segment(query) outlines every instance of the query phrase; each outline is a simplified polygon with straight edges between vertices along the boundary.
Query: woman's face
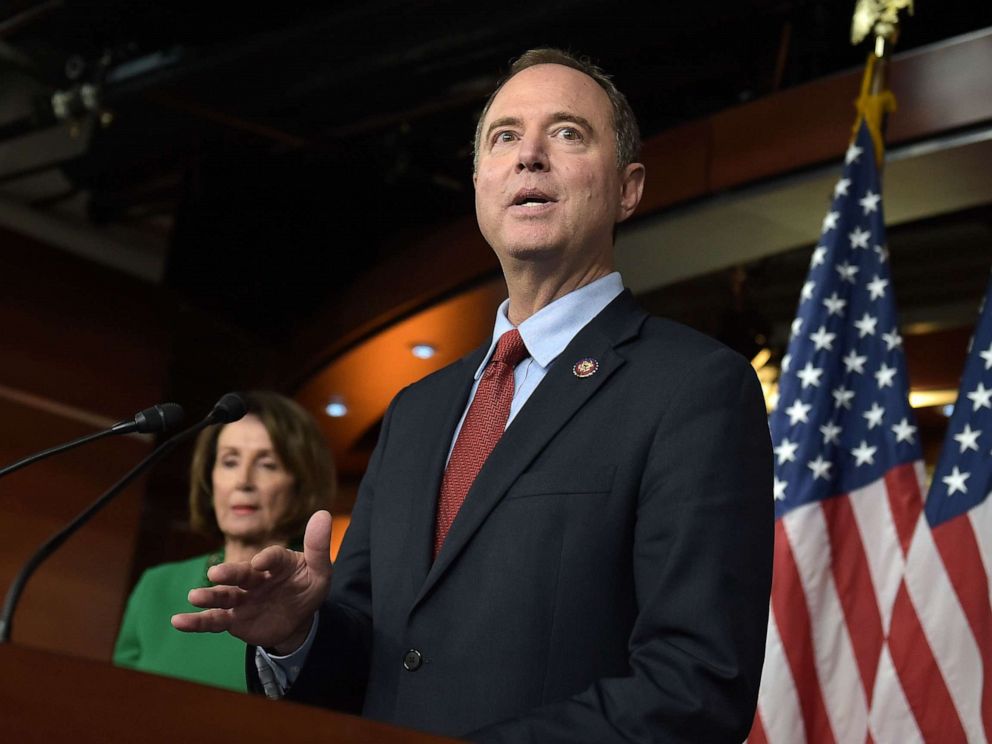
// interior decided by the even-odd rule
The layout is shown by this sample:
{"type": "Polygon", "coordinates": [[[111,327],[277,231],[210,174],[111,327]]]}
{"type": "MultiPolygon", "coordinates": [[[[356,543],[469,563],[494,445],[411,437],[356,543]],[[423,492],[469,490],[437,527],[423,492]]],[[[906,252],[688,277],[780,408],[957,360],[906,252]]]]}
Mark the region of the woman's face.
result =
{"type": "Polygon", "coordinates": [[[275,528],[294,495],[295,478],[286,469],[276,453],[267,430],[259,418],[250,414],[240,420],[224,426],[219,435],[217,443],[217,453],[212,473],[213,504],[218,525],[225,538],[246,542],[263,542],[272,537],[275,528]]]}

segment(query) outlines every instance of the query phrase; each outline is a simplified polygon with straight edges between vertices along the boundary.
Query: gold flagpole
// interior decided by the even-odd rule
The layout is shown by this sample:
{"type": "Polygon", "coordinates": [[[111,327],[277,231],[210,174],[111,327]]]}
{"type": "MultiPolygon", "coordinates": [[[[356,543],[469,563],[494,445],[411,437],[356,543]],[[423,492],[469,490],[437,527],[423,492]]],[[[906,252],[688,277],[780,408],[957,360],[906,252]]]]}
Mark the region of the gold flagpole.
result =
{"type": "Polygon", "coordinates": [[[852,142],[863,120],[866,124],[874,142],[877,164],[881,168],[884,158],[884,133],[887,115],[896,110],[896,99],[887,86],[887,68],[891,51],[898,39],[899,27],[899,12],[904,9],[913,12],[913,0],[858,0],[852,20],[851,41],[853,45],[859,44],[870,34],[874,35],[874,49],[869,53],[859,97],[856,102],[858,115],[853,127],[852,142]]]}

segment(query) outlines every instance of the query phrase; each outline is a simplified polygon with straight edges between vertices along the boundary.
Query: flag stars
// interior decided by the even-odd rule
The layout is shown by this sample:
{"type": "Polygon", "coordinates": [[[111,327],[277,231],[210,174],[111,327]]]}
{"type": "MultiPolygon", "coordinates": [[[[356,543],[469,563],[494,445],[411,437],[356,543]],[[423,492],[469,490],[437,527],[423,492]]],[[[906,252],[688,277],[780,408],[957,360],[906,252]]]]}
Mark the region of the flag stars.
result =
{"type": "Polygon", "coordinates": [[[873,403],[872,408],[862,414],[866,420],[868,425],[868,429],[871,430],[882,424],[882,420],[885,412],[885,409],[877,403],[873,403]]]}
{"type": "Polygon", "coordinates": [[[860,147],[853,143],[848,148],[845,154],[845,164],[848,165],[858,161],[859,157],[863,152],[863,148],[860,147]]]}
{"type": "Polygon", "coordinates": [[[978,438],[981,434],[981,430],[972,430],[970,424],[966,424],[963,431],[953,437],[959,444],[960,448],[960,454],[964,454],[966,450],[971,449],[978,453],[978,446],[977,442],[978,438]]]}
{"type": "Polygon", "coordinates": [[[963,494],[967,493],[966,481],[970,476],[969,472],[962,473],[956,465],[949,476],[945,476],[941,479],[948,487],[948,491],[947,495],[950,496],[959,491],[963,494]]]}
{"type": "Polygon", "coordinates": [[[815,480],[822,478],[826,480],[830,477],[830,470],[833,464],[832,462],[824,459],[822,455],[820,455],[814,460],[812,460],[807,463],[807,467],[812,471],[814,479],[815,480]]]}
{"type": "Polygon", "coordinates": [[[781,363],[781,372],[784,373],[788,372],[791,365],[792,358],[790,353],[783,356],[781,363]]]}
{"type": "Polygon", "coordinates": [[[820,245],[815,247],[811,260],[811,268],[824,264],[827,252],[827,247],[820,245]]]}
{"type": "Polygon", "coordinates": [[[866,230],[862,230],[860,227],[856,227],[854,231],[848,234],[851,249],[857,248],[868,249],[868,242],[871,236],[870,232],[866,230]]]}
{"type": "Polygon", "coordinates": [[[869,292],[871,300],[881,299],[885,294],[886,288],[889,283],[887,279],[884,279],[876,275],[871,282],[866,285],[869,292]]]}
{"type": "Polygon", "coordinates": [[[893,379],[897,372],[897,368],[893,367],[889,367],[883,362],[879,370],[874,373],[878,384],[879,389],[893,386],[893,379]]]}
{"type": "Polygon", "coordinates": [[[820,368],[814,368],[811,362],[807,362],[804,368],[797,373],[797,377],[801,380],[803,390],[810,386],[819,387],[820,383],[820,377],[824,371],[820,368]]]}
{"type": "Polygon", "coordinates": [[[856,281],[856,276],[860,268],[845,261],[835,266],[841,280],[854,284],[856,281]]]}
{"type": "Polygon", "coordinates": [[[863,338],[867,335],[875,335],[878,318],[866,312],[860,320],[855,321],[853,325],[859,330],[859,338],[863,338]]]}
{"type": "Polygon", "coordinates": [[[824,298],[823,304],[827,310],[829,316],[837,315],[842,318],[844,309],[847,303],[845,299],[840,298],[836,292],[833,292],[830,297],[824,298]]]}
{"type": "Polygon", "coordinates": [[[795,462],[795,454],[799,446],[797,442],[790,441],[788,438],[784,438],[780,444],[772,449],[778,458],[778,464],[783,466],[786,462],[795,462]]]}
{"type": "Polygon", "coordinates": [[[832,395],[834,398],[836,407],[841,407],[850,410],[852,406],[851,403],[856,393],[841,386],[832,391],[832,395]]]}
{"type": "Polygon", "coordinates": [[[873,192],[869,189],[863,198],[859,200],[859,204],[862,206],[864,215],[878,211],[879,202],[881,198],[880,194],[873,192]]]}
{"type": "Polygon", "coordinates": [[[789,484],[785,481],[781,481],[776,476],[774,479],[773,492],[775,502],[776,501],[785,500],[786,496],[786,488],[789,484]]]}
{"type": "Polygon", "coordinates": [[[852,348],[848,354],[842,360],[848,373],[853,373],[864,374],[864,365],[869,357],[863,356],[857,354],[856,350],[852,348]]]}
{"type": "Polygon", "coordinates": [[[841,178],[835,185],[833,193],[835,198],[848,195],[848,190],[851,184],[851,180],[846,178],[841,178]]]}
{"type": "Polygon", "coordinates": [[[824,234],[837,227],[838,221],[840,214],[839,212],[831,211],[825,217],[822,224],[821,232],[824,234]]]}
{"type": "Polygon", "coordinates": [[[842,428],[831,422],[829,422],[819,427],[823,437],[823,442],[824,446],[831,444],[839,444],[838,436],[842,433],[842,428]]]}
{"type": "Polygon", "coordinates": [[[815,350],[820,350],[824,349],[833,351],[832,343],[837,334],[827,332],[825,325],[821,325],[819,329],[814,333],[810,335],[810,340],[812,340],[815,346],[815,350]]]}
{"type": "Polygon", "coordinates": [[[987,350],[978,353],[985,362],[985,369],[987,370],[992,369],[992,343],[991,341],[987,350]]]}
{"type": "Polygon", "coordinates": [[[899,423],[891,427],[891,429],[895,435],[897,443],[905,441],[913,445],[915,434],[917,430],[916,426],[909,424],[908,419],[904,417],[899,423]]]}
{"type": "Polygon", "coordinates": [[[893,328],[891,332],[882,334],[882,338],[886,345],[888,351],[891,351],[901,346],[902,346],[902,338],[897,329],[893,328]]]}
{"type": "Polygon", "coordinates": [[[800,333],[802,328],[803,322],[802,318],[798,317],[793,320],[791,327],[792,336],[796,336],[800,333]]]}
{"type": "Polygon", "coordinates": [[[869,446],[863,439],[859,446],[851,450],[851,454],[855,457],[855,464],[857,468],[863,465],[874,465],[874,456],[878,448],[873,446],[869,446]]]}
{"type": "Polygon", "coordinates": [[[801,292],[801,301],[811,300],[813,298],[813,294],[816,284],[814,281],[807,281],[803,286],[801,292]]]}
{"type": "Polygon", "coordinates": [[[879,255],[879,259],[881,263],[886,263],[889,253],[887,248],[883,246],[879,245],[874,245],[874,251],[879,255]]]}
{"type": "Polygon", "coordinates": [[[805,404],[797,399],[792,405],[784,411],[790,417],[790,425],[795,425],[800,422],[804,423],[808,423],[808,414],[812,407],[811,405],[805,404]]]}
{"type": "Polygon", "coordinates": [[[973,402],[973,411],[978,412],[982,407],[992,409],[992,389],[986,389],[983,383],[979,382],[977,388],[966,396],[973,402]]]}

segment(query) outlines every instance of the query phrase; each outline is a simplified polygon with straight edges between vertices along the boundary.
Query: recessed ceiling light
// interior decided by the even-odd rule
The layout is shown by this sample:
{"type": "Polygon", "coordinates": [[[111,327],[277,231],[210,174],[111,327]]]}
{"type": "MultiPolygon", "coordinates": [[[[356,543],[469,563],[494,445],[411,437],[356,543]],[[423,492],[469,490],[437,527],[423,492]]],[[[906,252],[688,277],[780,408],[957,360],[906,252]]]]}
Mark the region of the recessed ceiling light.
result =
{"type": "Polygon", "coordinates": [[[430,344],[422,343],[412,345],[411,349],[411,353],[416,357],[420,359],[428,359],[432,357],[436,354],[436,348],[430,344]]]}
{"type": "Polygon", "coordinates": [[[325,411],[328,416],[337,418],[345,416],[348,412],[348,408],[342,396],[338,395],[334,395],[329,400],[325,408],[325,411]]]}

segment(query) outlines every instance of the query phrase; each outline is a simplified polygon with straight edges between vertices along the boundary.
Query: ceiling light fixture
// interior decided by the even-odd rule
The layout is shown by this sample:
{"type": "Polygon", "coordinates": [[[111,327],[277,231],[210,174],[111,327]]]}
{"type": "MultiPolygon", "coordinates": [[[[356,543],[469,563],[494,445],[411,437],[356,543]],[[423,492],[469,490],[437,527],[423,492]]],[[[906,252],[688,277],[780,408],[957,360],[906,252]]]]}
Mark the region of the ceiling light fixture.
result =
{"type": "Polygon", "coordinates": [[[921,408],[952,405],[956,402],[958,391],[955,389],[911,389],[909,399],[911,407],[916,408],[921,408]]]}
{"type": "Polygon", "coordinates": [[[343,397],[339,395],[333,395],[329,400],[325,408],[326,414],[331,417],[338,418],[347,415],[348,409],[343,397]]]}

